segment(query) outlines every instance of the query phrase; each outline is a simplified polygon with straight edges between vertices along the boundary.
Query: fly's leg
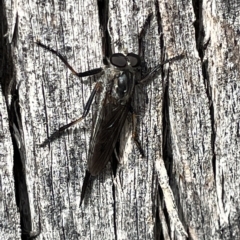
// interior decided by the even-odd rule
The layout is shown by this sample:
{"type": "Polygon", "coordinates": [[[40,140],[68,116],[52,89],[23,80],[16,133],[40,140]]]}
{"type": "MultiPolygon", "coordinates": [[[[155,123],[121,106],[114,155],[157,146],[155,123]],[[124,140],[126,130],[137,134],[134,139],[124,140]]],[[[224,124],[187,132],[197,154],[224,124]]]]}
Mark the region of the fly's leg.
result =
{"type": "Polygon", "coordinates": [[[102,87],[101,83],[97,82],[85,106],[84,105],[84,110],[82,116],[79,118],[70,123],[63,126],[59,128],[60,133],[62,131],[63,131],[72,126],[83,120],[87,115],[89,112],[91,105],[96,94],[97,93],[101,91],[102,87]]]}
{"type": "Polygon", "coordinates": [[[146,75],[140,80],[135,82],[137,83],[135,84],[143,84],[152,79],[161,69],[164,64],[174,61],[180,60],[184,58],[185,54],[186,53],[182,53],[182,54],[176,56],[172,58],[166,60],[159,64],[155,67],[146,75]]]}
{"type": "MultiPolygon", "coordinates": [[[[41,47],[49,51],[55,55],[70,69],[73,74],[79,77],[84,77],[94,75],[102,72],[103,70],[102,68],[98,68],[83,72],[77,73],[67,61],[64,56],[59,53],[59,52],[55,50],[50,47],[43,44],[39,41],[37,41],[36,44],[41,47]]],[[[59,129],[60,132],[63,131],[79,122],[85,118],[89,112],[90,108],[90,107],[97,92],[99,92],[101,88],[101,84],[97,82],[86,104],[84,108],[84,111],[81,117],[68,124],[61,127],[59,129]]]]}
{"type": "MultiPolygon", "coordinates": [[[[185,54],[186,53],[181,53],[181,54],[176,56],[172,58],[166,59],[168,60],[163,61],[164,54],[162,54],[162,62],[159,64],[152,70],[141,80],[136,83],[143,83],[145,82],[155,75],[161,68],[164,64],[184,58],[185,54]]],[[[153,17],[153,13],[149,13],[149,14],[146,20],[145,21],[141,31],[139,34],[138,38],[139,44],[139,50],[138,55],[142,57],[143,57],[144,49],[143,42],[144,42],[143,40],[146,34],[146,31],[150,24],[150,20],[151,21],[153,17]]]]}
{"type": "Polygon", "coordinates": [[[162,64],[160,64],[155,67],[140,80],[135,82],[137,83],[135,84],[143,84],[150,80],[159,72],[162,67],[162,64]]]}
{"type": "Polygon", "coordinates": [[[98,68],[83,72],[81,72],[77,73],[71,66],[67,61],[64,56],[59,53],[59,52],[55,50],[50,47],[43,44],[42,44],[39,40],[35,43],[39,46],[51,52],[58,57],[59,57],[60,60],[70,69],[73,74],[79,77],[84,77],[94,75],[99,73],[103,71],[103,69],[102,68],[98,68]]]}
{"type": "Polygon", "coordinates": [[[132,114],[132,137],[141,154],[144,158],[145,155],[142,147],[139,141],[137,131],[137,118],[135,113],[132,107],[130,107],[130,111],[132,114]]]}
{"type": "Polygon", "coordinates": [[[65,130],[79,122],[85,118],[89,112],[91,105],[96,94],[101,91],[102,87],[101,83],[99,82],[97,82],[85,106],[84,105],[84,110],[82,116],[79,118],[70,123],[65,125],[61,127],[56,131],[49,136],[40,146],[43,147],[47,145],[51,142],[53,141],[60,136],[63,132],[65,130]]]}

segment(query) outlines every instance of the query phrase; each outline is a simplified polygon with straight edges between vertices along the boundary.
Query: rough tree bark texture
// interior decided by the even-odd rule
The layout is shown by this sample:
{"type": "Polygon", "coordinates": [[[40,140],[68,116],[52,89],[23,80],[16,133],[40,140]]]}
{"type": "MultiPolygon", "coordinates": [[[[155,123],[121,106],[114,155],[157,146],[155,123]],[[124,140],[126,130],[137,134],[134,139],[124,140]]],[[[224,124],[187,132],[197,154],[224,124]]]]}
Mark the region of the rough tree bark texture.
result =
{"type": "Polygon", "coordinates": [[[99,1],[95,0],[69,1],[20,1],[0,0],[0,75],[1,79],[0,118],[0,239],[28,239],[32,236],[41,239],[187,239],[183,229],[188,233],[188,239],[239,239],[240,232],[239,225],[239,184],[240,114],[239,100],[240,96],[239,77],[240,6],[239,1],[209,0],[192,1],[166,0],[130,1],[120,0],[99,1]],[[149,13],[153,13],[153,17],[148,26],[143,46],[144,58],[149,69],[166,59],[185,52],[186,56],[183,60],[165,65],[161,73],[145,86],[137,88],[133,106],[138,114],[138,134],[147,157],[142,158],[131,138],[131,121],[127,120],[121,138],[119,164],[115,178],[109,165],[93,182],[81,207],[79,207],[81,188],[87,164],[87,156],[92,124],[92,115],[96,110],[94,103],[91,112],[85,120],[53,141],[42,146],[48,137],[61,126],[79,117],[94,85],[94,78],[77,79],[57,57],[37,46],[34,42],[38,39],[61,52],[79,72],[102,66],[102,41],[99,17],[103,19],[101,8],[105,6],[109,12],[109,29],[113,52],[139,52],[138,36],[149,13]]]}

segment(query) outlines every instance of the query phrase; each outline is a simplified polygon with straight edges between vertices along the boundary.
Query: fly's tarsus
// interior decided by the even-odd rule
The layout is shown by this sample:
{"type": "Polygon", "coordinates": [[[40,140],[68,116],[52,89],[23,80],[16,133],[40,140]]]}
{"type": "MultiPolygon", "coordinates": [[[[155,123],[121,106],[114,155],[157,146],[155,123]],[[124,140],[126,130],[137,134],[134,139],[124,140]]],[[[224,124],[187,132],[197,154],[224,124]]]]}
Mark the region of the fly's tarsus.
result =
{"type": "Polygon", "coordinates": [[[68,124],[65,125],[59,128],[60,133],[61,132],[64,131],[70,127],[76,124],[84,119],[84,117],[81,117],[77,119],[68,124]]]}

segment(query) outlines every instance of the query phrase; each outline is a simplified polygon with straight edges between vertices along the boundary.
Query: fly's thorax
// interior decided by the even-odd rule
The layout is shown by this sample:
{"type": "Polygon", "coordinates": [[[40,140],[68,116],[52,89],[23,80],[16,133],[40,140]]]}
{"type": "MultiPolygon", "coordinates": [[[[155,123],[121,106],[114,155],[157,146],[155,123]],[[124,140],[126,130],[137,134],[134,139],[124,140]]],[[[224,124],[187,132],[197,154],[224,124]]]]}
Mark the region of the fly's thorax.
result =
{"type": "Polygon", "coordinates": [[[107,92],[110,93],[111,97],[115,99],[117,101],[124,105],[128,102],[133,93],[135,84],[135,74],[134,70],[130,67],[122,69],[111,67],[113,68],[108,68],[106,71],[104,83],[107,92]]]}

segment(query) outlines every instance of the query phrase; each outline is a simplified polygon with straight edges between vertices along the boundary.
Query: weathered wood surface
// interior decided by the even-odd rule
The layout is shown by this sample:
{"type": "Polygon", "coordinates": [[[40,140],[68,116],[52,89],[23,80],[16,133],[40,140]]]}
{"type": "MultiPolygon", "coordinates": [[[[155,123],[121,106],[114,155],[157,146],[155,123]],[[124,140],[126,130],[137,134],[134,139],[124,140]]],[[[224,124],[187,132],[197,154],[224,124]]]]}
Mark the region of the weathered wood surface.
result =
{"type": "Polygon", "coordinates": [[[43,146],[40,145],[55,131],[61,126],[79,117],[94,85],[94,78],[78,78],[72,75],[60,60],[33,43],[38,39],[63,53],[78,72],[100,67],[102,59],[102,44],[97,1],[87,1],[40,1],[36,2],[16,1],[2,1],[1,30],[1,65],[0,130],[1,142],[0,187],[1,191],[0,204],[0,239],[27,239],[35,234],[37,239],[187,239],[182,231],[186,231],[190,239],[237,239],[240,234],[239,225],[239,118],[239,47],[240,7],[238,1],[183,1],[125,1],[109,0],[109,28],[114,52],[126,51],[138,53],[138,36],[149,13],[153,12],[153,18],[148,27],[144,42],[144,57],[149,68],[158,64],[164,58],[170,58],[185,51],[186,57],[182,60],[165,65],[161,73],[149,85],[137,87],[134,106],[139,114],[138,127],[139,137],[147,156],[143,159],[131,138],[131,120],[127,122],[121,137],[120,160],[116,179],[112,174],[110,162],[103,172],[96,178],[81,207],[79,207],[81,189],[87,163],[87,156],[92,124],[92,113],[96,110],[95,105],[85,120],[55,140],[43,146]],[[18,189],[14,190],[14,177],[18,189]],[[177,206],[172,205],[172,196],[177,206]]]}

